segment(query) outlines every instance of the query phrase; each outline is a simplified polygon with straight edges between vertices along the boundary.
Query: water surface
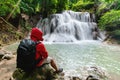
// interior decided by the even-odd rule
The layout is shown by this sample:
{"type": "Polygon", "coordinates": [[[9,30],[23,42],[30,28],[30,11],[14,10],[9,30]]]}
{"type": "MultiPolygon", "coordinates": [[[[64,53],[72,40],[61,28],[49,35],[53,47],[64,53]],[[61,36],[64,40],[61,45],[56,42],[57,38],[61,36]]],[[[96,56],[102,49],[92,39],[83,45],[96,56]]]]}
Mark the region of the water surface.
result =
{"type": "Polygon", "coordinates": [[[49,53],[49,55],[53,57],[56,61],[59,66],[64,68],[64,71],[69,71],[73,70],[79,72],[80,68],[80,67],[87,66],[98,66],[106,70],[110,73],[118,75],[120,75],[120,48],[119,46],[109,45],[104,44],[96,41],[79,41],[81,42],[73,43],[58,43],[50,44],[52,43],[47,44],[47,42],[45,45],[49,53]]]}

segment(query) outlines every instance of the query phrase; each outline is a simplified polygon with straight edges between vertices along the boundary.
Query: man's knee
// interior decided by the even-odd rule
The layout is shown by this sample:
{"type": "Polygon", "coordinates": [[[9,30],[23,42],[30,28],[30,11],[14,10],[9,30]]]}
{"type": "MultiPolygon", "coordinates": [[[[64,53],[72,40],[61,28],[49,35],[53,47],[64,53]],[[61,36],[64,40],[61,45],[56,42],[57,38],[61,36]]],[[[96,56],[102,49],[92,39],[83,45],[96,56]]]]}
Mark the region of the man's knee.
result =
{"type": "Polygon", "coordinates": [[[52,57],[48,57],[46,60],[47,63],[50,63],[54,61],[52,57]]]}

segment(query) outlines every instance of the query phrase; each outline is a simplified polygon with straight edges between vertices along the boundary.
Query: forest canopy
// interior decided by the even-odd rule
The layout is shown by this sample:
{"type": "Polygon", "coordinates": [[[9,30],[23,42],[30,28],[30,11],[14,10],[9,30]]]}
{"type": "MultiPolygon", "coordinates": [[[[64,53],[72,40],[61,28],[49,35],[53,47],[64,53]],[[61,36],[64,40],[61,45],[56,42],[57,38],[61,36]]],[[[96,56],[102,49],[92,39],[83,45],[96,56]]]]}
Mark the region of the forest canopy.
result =
{"type": "Polygon", "coordinates": [[[98,27],[101,29],[109,31],[113,30],[112,32],[116,33],[120,32],[120,25],[119,27],[120,17],[120,0],[1,0],[0,3],[0,16],[5,20],[10,23],[18,29],[23,29],[28,30],[32,27],[34,27],[36,23],[40,18],[41,16],[43,19],[45,18],[52,14],[64,12],[62,11],[67,10],[71,10],[79,12],[83,11],[84,12],[86,11],[92,13],[96,15],[96,22],[98,23],[98,27]],[[32,22],[33,22],[33,24],[29,24],[32,22]],[[34,21],[33,19],[34,17],[34,21]],[[112,17],[109,17],[110,16],[112,17]],[[36,18],[36,21],[35,20],[36,18]]]}

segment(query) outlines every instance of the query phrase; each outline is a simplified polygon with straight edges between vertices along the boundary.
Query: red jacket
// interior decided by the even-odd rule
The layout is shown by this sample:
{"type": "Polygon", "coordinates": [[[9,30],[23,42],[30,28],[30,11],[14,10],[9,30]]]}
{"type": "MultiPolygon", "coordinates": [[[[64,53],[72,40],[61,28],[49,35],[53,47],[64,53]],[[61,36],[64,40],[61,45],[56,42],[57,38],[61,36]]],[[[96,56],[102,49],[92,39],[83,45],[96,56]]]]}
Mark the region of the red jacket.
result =
{"type": "MultiPolygon", "coordinates": [[[[36,65],[37,67],[41,66],[45,58],[46,59],[48,57],[48,53],[43,43],[42,42],[38,44],[37,43],[36,50],[36,57],[35,58],[36,60],[40,58],[41,56],[42,58],[42,60],[36,65]]],[[[42,35],[43,35],[42,31],[40,29],[36,28],[32,28],[31,35],[30,36],[31,40],[36,41],[43,41],[42,35]]]]}

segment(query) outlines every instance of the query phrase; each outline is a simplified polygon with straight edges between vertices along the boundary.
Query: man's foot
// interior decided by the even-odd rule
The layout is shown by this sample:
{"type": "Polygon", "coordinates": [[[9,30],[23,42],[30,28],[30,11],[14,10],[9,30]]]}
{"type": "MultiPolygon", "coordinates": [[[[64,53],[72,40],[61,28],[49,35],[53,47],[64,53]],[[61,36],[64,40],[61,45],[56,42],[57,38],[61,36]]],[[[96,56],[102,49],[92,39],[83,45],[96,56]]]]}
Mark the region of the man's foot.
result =
{"type": "Polygon", "coordinates": [[[55,70],[55,73],[59,73],[63,72],[63,68],[59,68],[56,72],[55,70]]]}

